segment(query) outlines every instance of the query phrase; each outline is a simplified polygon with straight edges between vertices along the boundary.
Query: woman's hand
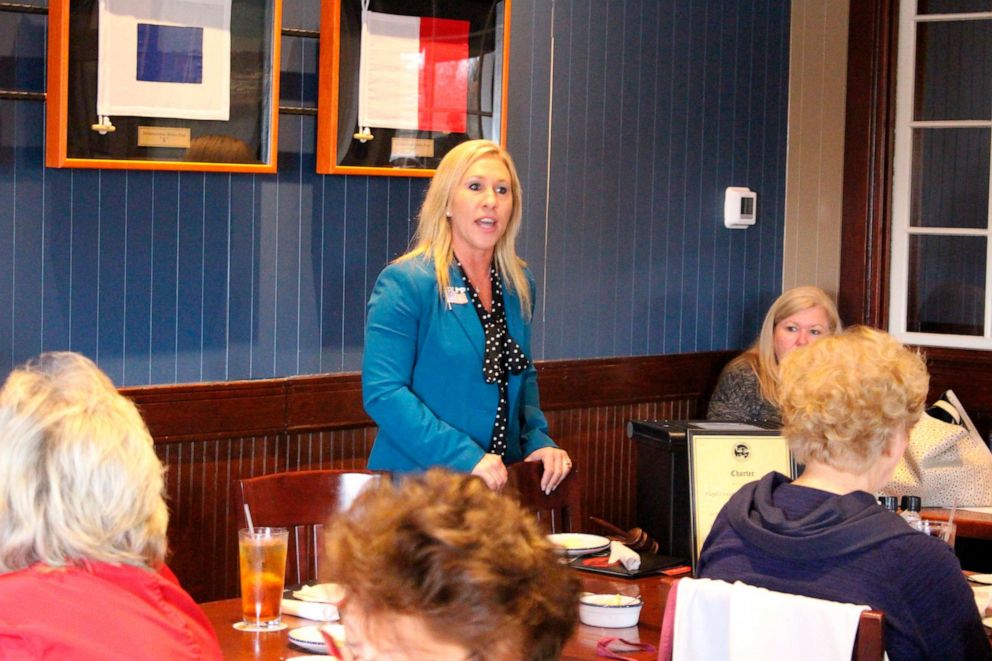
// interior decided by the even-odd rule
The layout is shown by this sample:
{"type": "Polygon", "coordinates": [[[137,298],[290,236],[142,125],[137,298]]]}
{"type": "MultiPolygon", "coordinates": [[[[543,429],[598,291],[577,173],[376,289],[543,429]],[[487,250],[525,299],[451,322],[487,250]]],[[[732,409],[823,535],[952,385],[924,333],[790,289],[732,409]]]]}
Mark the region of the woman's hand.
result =
{"type": "Polygon", "coordinates": [[[572,463],[567,453],[563,449],[552,447],[546,447],[536,450],[526,457],[525,461],[531,462],[540,461],[544,464],[541,482],[541,490],[548,494],[555,489],[571,470],[572,463]]]}
{"type": "Polygon", "coordinates": [[[508,476],[507,470],[500,456],[492,453],[488,453],[475,465],[470,474],[479,476],[492,491],[499,491],[503,489],[507,482],[508,476]]]}

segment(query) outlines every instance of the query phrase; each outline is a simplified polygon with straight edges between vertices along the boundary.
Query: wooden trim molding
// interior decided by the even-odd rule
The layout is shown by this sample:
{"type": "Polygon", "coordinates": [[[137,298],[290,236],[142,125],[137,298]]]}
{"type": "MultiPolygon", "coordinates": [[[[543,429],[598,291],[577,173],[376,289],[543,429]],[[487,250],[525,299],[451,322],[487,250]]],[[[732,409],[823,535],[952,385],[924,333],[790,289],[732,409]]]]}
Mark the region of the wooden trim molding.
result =
{"type": "Polygon", "coordinates": [[[840,286],[838,296],[839,313],[846,324],[858,323],[885,328],[887,315],[887,287],[891,212],[890,203],[893,144],[892,126],[894,119],[896,40],[898,0],[857,0],[850,5],[842,222],[840,286]]]}
{"type": "Polygon", "coordinates": [[[259,380],[165,386],[121,388],[121,393],[132,399],[138,407],[157,444],[240,436],[264,435],[283,431],[285,427],[286,386],[284,380],[259,380]]]}
{"type": "MultiPolygon", "coordinates": [[[[362,406],[360,373],[344,373],[260,380],[123,388],[122,392],[137,404],[157,444],[221,438],[269,435],[278,433],[335,430],[374,425],[362,406]]],[[[735,352],[718,351],[689,354],[585,360],[543,361],[537,364],[543,409],[550,411],[593,406],[603,406],[670,399],[707,397],[715,385],[715,377],[735,352]]]]}
{"type": "Polygon", "coordinates": [[[921,347],[921,351],[925,356],[930,376],[930,390],[929,401],[936,399],[943,392],[952,388],[984,439],[988,441],[992,425],[992,352],[930,347],[921,347]]]}
{"type": "Polygon", "coordinates": [[[293,378],[287,381],[286,418],[284,422],[284,430],[293,432],[302,431],[343,429],[374,424],[363,409],[360,373],[346,373],[329,377],[325,375],[293,378]]]}
{"type": "Polygon", "coordinates": [[[549,411],[590,406],[603,406],[669,399],[694,398],[707,398],[715,386],[717,376],[722,368],[737,352],[719,352],[586,360],[546,361],[537,364],[542,404],[542,409],[549,411]]]}

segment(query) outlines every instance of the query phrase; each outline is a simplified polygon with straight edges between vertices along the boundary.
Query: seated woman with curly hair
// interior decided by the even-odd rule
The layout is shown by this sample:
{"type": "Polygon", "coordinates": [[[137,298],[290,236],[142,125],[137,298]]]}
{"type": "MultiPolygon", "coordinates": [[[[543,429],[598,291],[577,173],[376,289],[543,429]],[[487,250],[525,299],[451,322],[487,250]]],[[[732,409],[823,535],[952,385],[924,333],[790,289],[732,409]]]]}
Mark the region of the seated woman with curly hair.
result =
{"type": "Polygon", "coordinates": [[[0,658],[97,660],[127,658],[182,659],[221,659],[219,644],[209,622],[166,565],[168,511],[164,500],[163,468],[153,449],[151,437],[134,404],[119,394],[107,377],[88,359],[73,352],[47,353],[12,371],[0,392],[0,658]]]}
{"type": "Polygon", "coordinates": [[[806,467],[795,481],[773,472],[737,491],[720,513],[702,550],[697,572],[700,577],[736,581],[772,590],[834,601],[867,605],[884,612],[886,649],[890,659],[989,659],[992,655],[973,596],[952,549],[942,540],[914,531],[901,517],[880,507],[873,495],[889,480],[907,445],[907,433],[922,414],[929,378],[923,360],[886,333],[860,326],[789,353],[781,363],[780,401],[786,438],[797,461],[806,467]]]}
{"type": "Polygon", "coordinates": [[[361,494],[347,513],[337,516],[326,529],[329,579],[344,587],[345,597],[340,606],[347,647],[355,659],[410,659],[500,661],[557,659],[576,624],[579,589],[578,581],[558,556],[532,516],[513,500],[490,490],[480,478],[434,469],[418,476],[410,476],[395,484],[383,479],[361,494]]]}

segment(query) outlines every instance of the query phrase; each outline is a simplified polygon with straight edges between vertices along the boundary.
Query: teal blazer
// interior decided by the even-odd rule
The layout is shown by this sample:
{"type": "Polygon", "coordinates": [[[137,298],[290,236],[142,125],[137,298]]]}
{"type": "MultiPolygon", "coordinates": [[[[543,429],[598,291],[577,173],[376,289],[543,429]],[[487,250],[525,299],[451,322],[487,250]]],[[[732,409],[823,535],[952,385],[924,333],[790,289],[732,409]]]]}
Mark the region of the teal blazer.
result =
{"type": "MultiPolygon", "coordinates": [[[[362,375],[364,408],[379,428],[368,462],[369,469],[402,472],[421,471],[436,465],[467,473],[482,459],[490,442],[498,399],[498,384],[485,382],[482,371],[484,330],[471,302],[446,304],[438,292],[432,261],[418,257],[387,266],[378,278],[368,304],[362,375]]],[[[531,365],[520,374],[508,377],[509,425],[504,463],[515,463],[541,447],[556,446],[548,435],[546,419],[540,408],[535,368],[531,365]]],[[[504,286],[504,304],[509,334],[530,358],[530,325],[522,317],[519,298],[504,286]]],[[[452,286],[462,282],[456,266],[452,265],[450,275],[452,286]]],[[[526,272],[532,295],[535,288],[532,274],[526,272]]]]}

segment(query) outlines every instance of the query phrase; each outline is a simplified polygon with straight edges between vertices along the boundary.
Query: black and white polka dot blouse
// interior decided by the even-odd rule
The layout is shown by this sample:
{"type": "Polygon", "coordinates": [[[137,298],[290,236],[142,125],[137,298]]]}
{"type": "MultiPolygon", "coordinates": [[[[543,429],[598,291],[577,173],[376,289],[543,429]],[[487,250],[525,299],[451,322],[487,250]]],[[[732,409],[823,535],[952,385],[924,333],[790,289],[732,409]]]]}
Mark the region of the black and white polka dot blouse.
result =
{"type": "Polygon", "coordinates": [[[501,280],[494,264],[490,268],[490,278],[492,286],[492,313],[486,310],[460,263],[456,261],[473,305],[482,324],[485,336],[485,345],[483,367],[483,375],[486,382],[498,384],[499,397],[490,444],[488,451],[504,457],[507,447],[508,401],[509,374],[518,374],[528,367],[529,361],[520,347],[509,335],[506,320],[501,280]]]}

